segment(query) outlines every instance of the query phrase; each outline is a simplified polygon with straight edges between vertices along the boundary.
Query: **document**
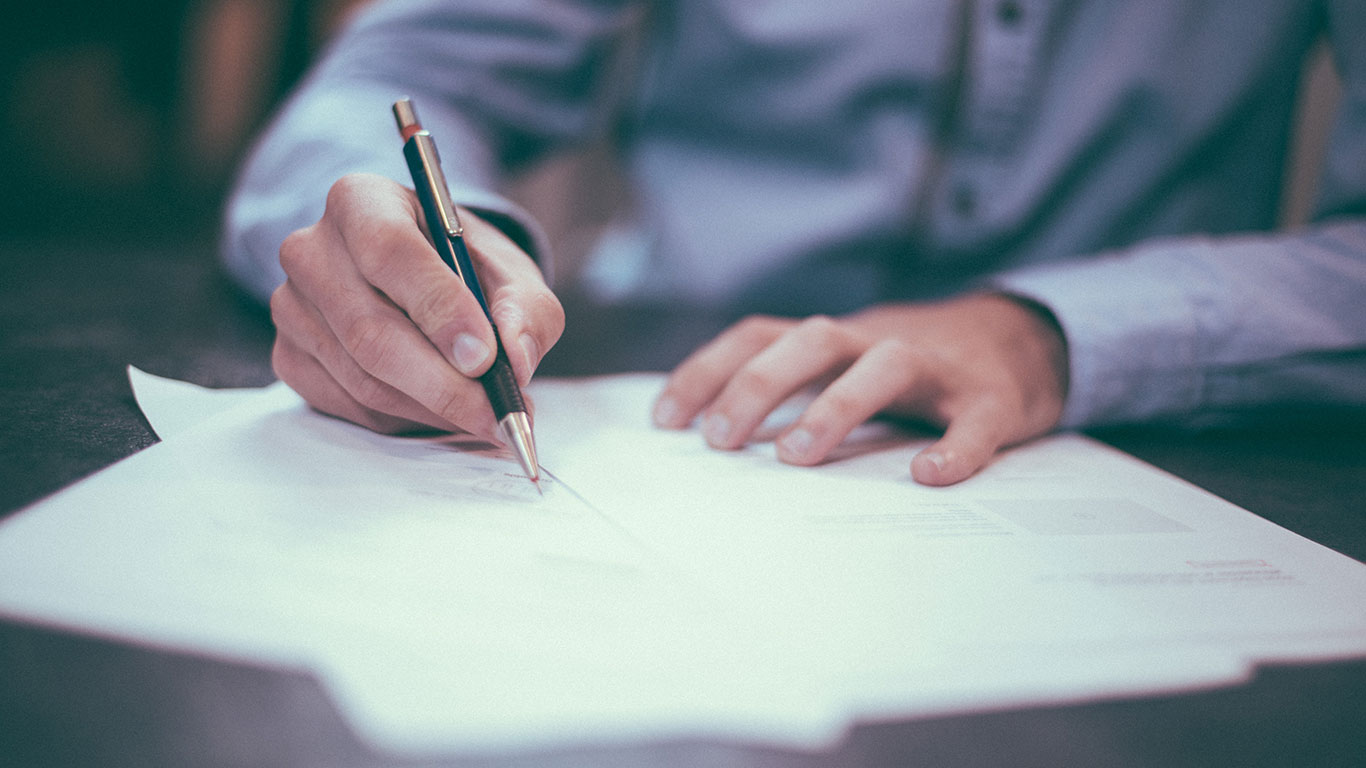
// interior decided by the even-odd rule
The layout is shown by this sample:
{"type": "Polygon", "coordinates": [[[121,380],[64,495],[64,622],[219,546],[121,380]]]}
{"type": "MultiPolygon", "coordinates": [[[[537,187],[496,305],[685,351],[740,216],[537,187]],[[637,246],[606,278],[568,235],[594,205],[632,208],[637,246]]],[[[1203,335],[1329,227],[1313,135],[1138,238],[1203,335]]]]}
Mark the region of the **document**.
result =
{"type": "Polygon", "coordinates": [[[506,450],[465,436],[388,437],[321,415],[280,384],[257,391],[214,392],[134,373],[138,401],[164,441],[0,523],[0,615],[142,643],[308,670],[317,675],[358,733],[379,749],[403,755],[472,754],[668,738],[720,738],[813,747],[833,742],[852,722],[1191,689],[1243,681],[1258,662],[1366,656],[1366,567],[1086,437],[1060,434],[1005,453],[977,476],[952,488],[922,488],[909,479],[909,460],[925,441],[877,423],[859,428],[834,460],[814,469],[783,466],[763,439],[733,453],[712,451],[692,432],[656,430],[647,419],[661,376],[640,375],[533,383],[543,479],[538,493],[506,450]]]}

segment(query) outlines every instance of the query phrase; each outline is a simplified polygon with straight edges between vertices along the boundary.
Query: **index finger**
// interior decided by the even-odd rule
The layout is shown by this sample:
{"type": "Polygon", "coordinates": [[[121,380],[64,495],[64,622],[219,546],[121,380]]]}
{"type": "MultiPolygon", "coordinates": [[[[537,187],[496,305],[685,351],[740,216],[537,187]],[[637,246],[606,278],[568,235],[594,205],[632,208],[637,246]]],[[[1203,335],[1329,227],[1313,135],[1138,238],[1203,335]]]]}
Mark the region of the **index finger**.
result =
{"type": "Polygon", "coordinates": [[[378,177],[351,176],[337,182],[328,196],[329,212],[334,211],[335,227],[361,277],[401,309],[450,363],[467,376],[479,376],[493,361],[494,338],[492,328],[481,306],[456,273],[444,263],[425,233],[420,207],[413,192],[392,181],[378,177]]]}
{"type": "Polygon", "coordinates": [[[658,426],[669,428],[682,428],[687,426],[697,414],[721,392],[734,373],[756,354],[773,342],[793,321],[765,316],[751,316],[742,320],[690,355],[671,373],[654,406],[653,419],[658,426]]]}

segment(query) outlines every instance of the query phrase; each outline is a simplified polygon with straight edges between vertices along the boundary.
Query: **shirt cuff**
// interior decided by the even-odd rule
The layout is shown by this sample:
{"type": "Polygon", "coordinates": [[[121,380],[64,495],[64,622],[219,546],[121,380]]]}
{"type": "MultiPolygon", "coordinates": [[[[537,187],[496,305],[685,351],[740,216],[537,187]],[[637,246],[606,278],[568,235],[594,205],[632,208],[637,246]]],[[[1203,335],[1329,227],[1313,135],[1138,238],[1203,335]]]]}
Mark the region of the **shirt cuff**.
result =
{"type": "Polygon", "coordinates": [[[1200,281],[1183,279],[1182,273],[1195,268],[1174,251],[1147,254],[1140,260],[1119,253],[1081,262],[1028,268],[1002,274],[991,281],[992,288],[1036,302],[1052,312],[1065,336],[1069,360],[1068,394],[1059,426],[1066,429],[1140,421],[1151,422],[1192,411],[1199,405],[1204,379],[1197,355],[1200,326],[1200,301],[1186,287],[1200,281]]]}

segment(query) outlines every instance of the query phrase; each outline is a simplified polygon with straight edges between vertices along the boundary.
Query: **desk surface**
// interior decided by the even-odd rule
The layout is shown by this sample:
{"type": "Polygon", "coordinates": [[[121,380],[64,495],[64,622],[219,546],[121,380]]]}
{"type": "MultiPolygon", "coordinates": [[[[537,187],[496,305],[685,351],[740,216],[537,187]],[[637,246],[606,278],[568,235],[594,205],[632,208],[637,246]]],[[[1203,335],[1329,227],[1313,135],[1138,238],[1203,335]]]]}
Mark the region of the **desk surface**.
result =
{"type": "MultiPolygon", "coordinates": [[[[125,365],[211,386],[258,386],[274,380],[268,362],[272,331],[264,311],[236,293],[213,264],[211,246],[191,244],[92,252],[50,245],[4,246],[0,255],[0,517],[155,442],[126,382],[125,365]]],[[[507,758],[513,765],[1063,765],[1353,765],[1366,753],[1366,661],[1265,669],[1247,686],[1194,694],[859,725],[836,750],[818,755],[737,744],[680,742],[507,758]]],[[[315,681],[305,674],[238,665],[0,621],[0,765],[198,765],[373,766],[410,764],[372,753],[355,741],[315,681]]],[[[1107,429],[1094,435],[1288,528],[1363,561],[1366,553],[1366,442],[1360,429],[1268,428],[1192,435],[1152,429],[1107,429]]],[[[541,368],[548,375],[573,375],[636,368],[661,368],[714,328],[663,316],[607,318],[582,314],[569,304],[571,332],[541,368]],[[629,361],[608,355],[620,345],[586,344],[586,338],[616,338],[627,329],[663,341],[629,361]]],[[[421,765],[463,764],[455,759],[421,765]]]]}

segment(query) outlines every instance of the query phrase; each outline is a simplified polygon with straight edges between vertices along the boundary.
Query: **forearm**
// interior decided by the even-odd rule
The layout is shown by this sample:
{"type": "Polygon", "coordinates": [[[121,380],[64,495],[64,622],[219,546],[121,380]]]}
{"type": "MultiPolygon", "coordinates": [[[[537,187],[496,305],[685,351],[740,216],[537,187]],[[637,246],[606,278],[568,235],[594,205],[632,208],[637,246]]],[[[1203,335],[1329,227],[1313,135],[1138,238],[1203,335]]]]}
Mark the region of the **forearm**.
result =
{"type": "Polygon", "coordinates": [[[1366,222],[1345,220],[1291,234],[1214,239],[1187,238],[1149,243],[1095,259],[1010,273],[994,281],[998,288],[1038,301],[1055,315],[1067,338],[1071,379],[1063,427],[1146,421],[1212,422],[1265,406],[1306,405],[1366,406],[1366,222]]]}

